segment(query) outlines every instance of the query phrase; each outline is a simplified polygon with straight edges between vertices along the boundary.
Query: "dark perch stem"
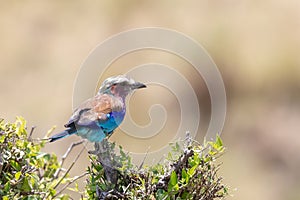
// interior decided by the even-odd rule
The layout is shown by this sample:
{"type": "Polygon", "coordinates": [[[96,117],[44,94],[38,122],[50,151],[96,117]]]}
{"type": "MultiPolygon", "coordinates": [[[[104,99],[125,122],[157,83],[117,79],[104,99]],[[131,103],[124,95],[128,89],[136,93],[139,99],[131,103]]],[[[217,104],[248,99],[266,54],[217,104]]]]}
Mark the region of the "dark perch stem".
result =
{"type": "Polygon", "coordinates": [[[109,143],[107,139],[104,139],[102,142],[94,144],[95,150],[88,153],[90,153],[96,155],[98,160],[101,164],[104,170],[105,174],[106,180],[111,184],[112,188],[109,188],[109,191],[101,191],[100,188],[97,188],[97,198],[100,199],[104,199],[108,198],[109,200],[112,196],[110,195],[118,195],[118,192],[113,188],[117,185],[118,179],[118,175],[119,173],[117,169],[119,167],[121,167],[121,165],[117,160],[116,155],[112,146],[113,145],[109,143]]]}
{"type": "Polygon", "coordinates": [[[116,155],[114,151],[111,147],[107,139],[104,139],[102,142],[94,144],[95,150],[92,152],[91,153],[95,154],[97,157],[99,162],[100,162],[104,169],[105,173],[107,179],[110,183],[115,185],[117,183],[118,175],[118,170],[115,168],[120,167],[121,167],[121,164],[117,162],[116,155]]]}

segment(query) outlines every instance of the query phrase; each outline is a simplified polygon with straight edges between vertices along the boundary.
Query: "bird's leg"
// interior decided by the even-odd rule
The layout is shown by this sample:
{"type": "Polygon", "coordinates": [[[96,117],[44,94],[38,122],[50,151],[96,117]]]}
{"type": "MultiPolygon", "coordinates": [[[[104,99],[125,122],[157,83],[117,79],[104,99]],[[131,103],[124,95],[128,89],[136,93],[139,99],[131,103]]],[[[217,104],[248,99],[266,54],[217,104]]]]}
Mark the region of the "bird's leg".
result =
{"type": "Polygon", "coordinates": [[[110,132],[107,134],[106,135],[107,140],[112,136],[113,132],[112,130],[111,132],[110,132]]]}

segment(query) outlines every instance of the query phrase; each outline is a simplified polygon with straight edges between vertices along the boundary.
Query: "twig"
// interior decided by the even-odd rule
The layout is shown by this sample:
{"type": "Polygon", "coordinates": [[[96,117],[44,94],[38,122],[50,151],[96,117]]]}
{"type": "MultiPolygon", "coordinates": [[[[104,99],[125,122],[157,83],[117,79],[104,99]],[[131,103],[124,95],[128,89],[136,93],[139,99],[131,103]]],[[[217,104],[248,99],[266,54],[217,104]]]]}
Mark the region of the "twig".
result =
{"type": "Polygon", "coordinates": [[[138,169],[139,170],[141,170],[142,166],[143,166],[147,156],[148,156],[149,151],[151,147],[149,146],[143,159],[138,169]]]}
{"type": "Polygon", "coordinates": [[[89,173],[87,172],[86,172],[81,175],[76,177],[75,179],[75,176],[73,180],[72,180],[61,189],[61,190],[56,193],[56,194],[53,198],[56,196],[57,196],[63,192],[66,188],[77,180],[83,177],[89,173]]]}
{"type": "Polygon", "coordinates": [[[65,160],[75,146],[77,146],[83,143],[84,141],[85,140],[80,140],[80,141],[73,143],[72,143],[63,156],[62,156],[60,164],[61,167],[57,169],[57,170],[54,175],[54,178],[57,178],[58,177],[60,172],[61,172],[63,164],[64,164],[65,160]]]}
{"type": "MultiPolygon", "coordinates": [[[[53,188],[56,189],[60,184],[70,171],[76,162],[79,158],[83,151],[86,147],[84,145],[83,147],[77,156],[73,161],[72,163],[65,173],[60,179],[58,182],[53,188]]],[[[47,199],[49,197],[50,193],[48,193],[48,195],[43,199],[47,199]]],[[[57,194],[52,197],[54,198],[58,195],[57,194]]]]}
{"type": "Polygon", "coordinates": [[[194,155],[194,151],[192,150],[186,150],[178,160],[178,161],[172,164],[172,170],[170,170],[170,173],[166,174],[165,176],[161,177],[155,187],[157,189],[163,189],[167,186],[171,176],[171,172],[175,170],[176,174],[181,171],[184,166],[187,162],[189,158],[190,157],[194,155]]]}
{"type": "Polygon", "coordinates": [[[75,158],[70,166],[65,173],[61,178],[59,181],[53,188],[56,189],[57,187],[67,175],[70,171],[76,162],[79,158],[85,148],[85,146],[84,146],[79,153],[76,158],[75,158]]]}
{"type": "Polygon", "coordinates": [[[32,141],[32,136],[34,129],[35,131],[36,126],[32,126],[31,129],[31,130],[28,137],[28,141],[32,141]]]}

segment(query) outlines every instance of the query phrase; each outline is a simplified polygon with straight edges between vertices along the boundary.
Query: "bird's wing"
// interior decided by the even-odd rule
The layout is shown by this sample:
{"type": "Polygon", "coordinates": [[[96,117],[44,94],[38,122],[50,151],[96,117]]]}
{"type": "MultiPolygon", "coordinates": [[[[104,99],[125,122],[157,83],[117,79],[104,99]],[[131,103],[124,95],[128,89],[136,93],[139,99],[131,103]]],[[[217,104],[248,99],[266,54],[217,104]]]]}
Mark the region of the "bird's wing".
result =
{"type": "Polygon", "coordinates": [[[69,121],[65,126],[65,127],[69,127],[75,124],[81,126],[88,126],[97,125],[99,121],[103,121],[107,120],[107,114],[113,111],[117,111],[122,109],[122,102],[119,100],[110,95],[105,94],[101,94],[89,99],[79,106],[74,112],[69,121]]]}

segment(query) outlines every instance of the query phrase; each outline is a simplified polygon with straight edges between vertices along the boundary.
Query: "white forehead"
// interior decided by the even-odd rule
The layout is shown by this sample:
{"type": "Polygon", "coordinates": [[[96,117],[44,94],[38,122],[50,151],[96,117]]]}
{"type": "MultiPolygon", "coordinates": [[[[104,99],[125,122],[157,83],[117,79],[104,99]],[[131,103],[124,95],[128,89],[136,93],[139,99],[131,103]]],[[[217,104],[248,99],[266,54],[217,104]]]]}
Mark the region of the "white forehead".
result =
{"type": "Polygon", "coordinates": [[[115,84],[123,83],[132,84],[136,82],[132,79],[123,75],[119,75],[119,76],[110,77],[105,80],[102,85],[103,86],[109,86],[115,84]]]}

